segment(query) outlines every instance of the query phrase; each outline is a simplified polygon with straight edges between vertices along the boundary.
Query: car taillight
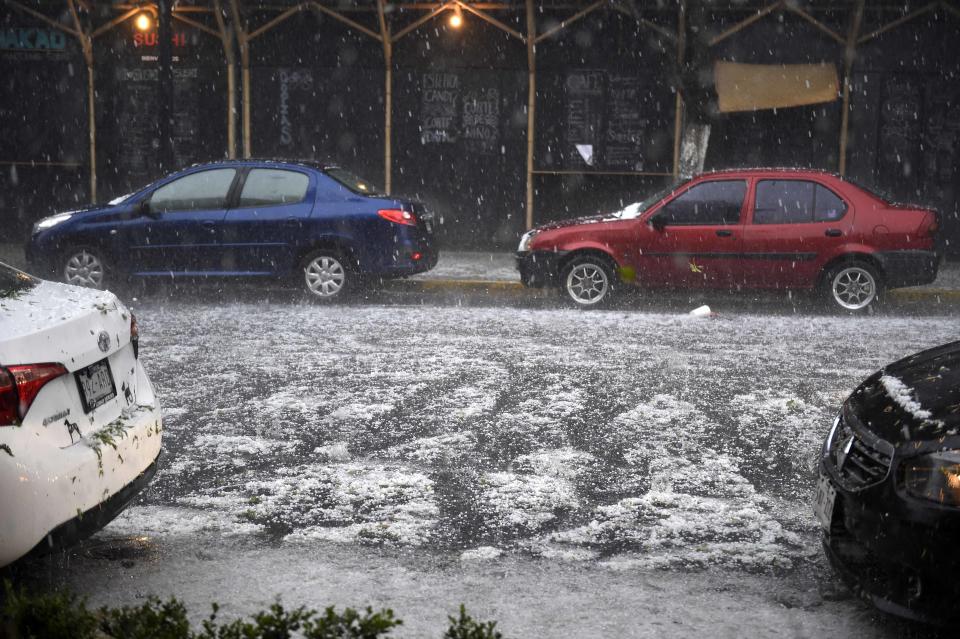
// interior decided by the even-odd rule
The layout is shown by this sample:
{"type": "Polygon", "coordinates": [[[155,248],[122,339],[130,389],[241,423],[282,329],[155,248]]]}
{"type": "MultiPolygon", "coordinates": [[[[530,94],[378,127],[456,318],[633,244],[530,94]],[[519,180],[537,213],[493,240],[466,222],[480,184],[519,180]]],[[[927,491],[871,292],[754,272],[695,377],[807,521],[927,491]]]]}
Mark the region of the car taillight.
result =
{"type": "Polygon", "coordinates": [[[138,358],[139,352],[139,329],[135,315],[131,312],[130,334],[130,338],[135,358],[138,358]]]}
{"type": "Polygon", "coordinates": [[[935,236],[939,228],[939,213],[931,210],[930,215],[932,220],[927,227],[927,234],[932,237],[935,236]]]}
{"type": "Polygon", "coordinates": [[[391,222],[398,224],[414,226],[416,225],[416,217],[411,212],[400,209],[385,209],[377,211],[379,216],[391,222]]]}
{"type": "Polygon", "coordinates": [[[15,383],[12,375],[0,367],[0,425],[11,425],[19,423],[18,408],[18,395],[15,383]]]}
{"type": "Polygon", "coordinates": [[[67,369],[63,365],[56,363],[37,364],[8,366],[0,369],[0,426],[17,425],[22,421],[40,390],[49,382],[68,373],[67,369]]]}

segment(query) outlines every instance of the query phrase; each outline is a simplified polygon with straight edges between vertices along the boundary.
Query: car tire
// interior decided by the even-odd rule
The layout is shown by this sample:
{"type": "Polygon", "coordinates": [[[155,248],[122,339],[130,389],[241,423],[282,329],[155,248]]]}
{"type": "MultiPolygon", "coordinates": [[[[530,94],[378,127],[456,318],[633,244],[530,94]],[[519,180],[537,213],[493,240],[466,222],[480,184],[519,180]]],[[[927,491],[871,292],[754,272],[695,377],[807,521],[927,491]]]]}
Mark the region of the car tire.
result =
{"type": "Polygon", "coordinates": [[[321,249],[308,254],[301,262],[299,273],[301,285],[309,298],[315,301],[323,303],[329,303],[342,300],[354,291],[358,284],[358,276],[342,252],[332,249],[321,249]]]}
{"type": "Polygon", "coordinates": [[[883,285],[878,269],[869,263],[861,260],[851,260],[834,265],[825,273],[822,284],[824,298],[831,307],[838,311],[850,313],[861,313],[868,312],[875,307],[881,297],[883,285]]]}
{"type": "Polygon", "coordinates": [[[565,265],[560,274],[560,287],[563,295],[575,308],[586,309],[601,308],[608,305],[615,294],[618,282],[615,269],[609,260],[595,255],[582,255],[573,258],[570,262],[565,265]]]}
{"type": "Polygon", "coordinates": [[[110,270],[101,250],[86,246],[75,246],[63,251],[59,266],[59,275],[61,280],[68,284],[101,290],[105,289],[109,281],[110,270]]]}

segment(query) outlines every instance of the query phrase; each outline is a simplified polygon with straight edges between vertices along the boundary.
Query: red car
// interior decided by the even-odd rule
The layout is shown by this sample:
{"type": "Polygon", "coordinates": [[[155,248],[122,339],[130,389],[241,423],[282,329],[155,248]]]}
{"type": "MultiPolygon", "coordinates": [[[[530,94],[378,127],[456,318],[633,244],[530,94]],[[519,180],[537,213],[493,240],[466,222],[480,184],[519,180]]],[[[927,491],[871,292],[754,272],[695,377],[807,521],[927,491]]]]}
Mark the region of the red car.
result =
{"type": "Polygon", "coordinates": [[[874,303],[884,288],[926,284],[936,280],[939,258],[934,244],[939,215],[933,210],[890,203],[836,175],[813,170],[765,169],[725,171],[701,175],[615,213],[549,224],[526,232],[520,243],[516,261],[524,285],[538,287],[557,285],[578,308],[603,306],[623,283],[652,288],[784,289],[819,289],[837,308],[852,312],[863,311],[874,303]]]}

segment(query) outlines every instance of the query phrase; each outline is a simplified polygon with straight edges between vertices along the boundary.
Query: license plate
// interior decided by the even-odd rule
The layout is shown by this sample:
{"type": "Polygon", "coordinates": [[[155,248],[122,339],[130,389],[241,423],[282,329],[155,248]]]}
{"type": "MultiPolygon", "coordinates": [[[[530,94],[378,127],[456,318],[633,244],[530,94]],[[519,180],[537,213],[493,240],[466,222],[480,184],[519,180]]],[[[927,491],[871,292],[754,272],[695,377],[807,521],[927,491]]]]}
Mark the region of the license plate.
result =
{"type": "Polygon", "coordinates": [[[814,511],[817,518],[824,530],[830,529],[836,495],[836,490],[831,483],[826,475],[821,474],[818,481],[814,504],[814,511]]]}
{"type": "Polygon", "coordinates": [[[85,413],[88,413],[116,397],[116,390],[108,360],[104,359],[76,372],[75,375],[85,413]]]}

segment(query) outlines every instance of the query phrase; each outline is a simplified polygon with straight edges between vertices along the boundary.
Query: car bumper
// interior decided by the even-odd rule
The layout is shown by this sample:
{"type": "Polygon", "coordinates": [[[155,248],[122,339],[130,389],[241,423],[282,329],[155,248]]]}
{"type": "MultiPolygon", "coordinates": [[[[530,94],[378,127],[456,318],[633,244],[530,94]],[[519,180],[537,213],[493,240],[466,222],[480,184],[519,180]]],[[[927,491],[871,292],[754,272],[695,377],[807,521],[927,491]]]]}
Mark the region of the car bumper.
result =
{"type": "Polygon", "coordinates": [[[960,621],[960,613],[955,604],[960,595],[953,566],[960,565],[960,552],[955,544],[960,532],[960,512],[947,512],[908,502],[897,494],[889,477],[882,484],[855,492],[844,489],[829,472],[826,463],[821,461],[820,472],[831,476],[831,483],[837,492],[830,530],[824,533],[823,546],[831,565],[844,582],[859,596],[886,612],[909,619],[937,625],[960,621]]]}
{"type": "Polygon", "coordinates": [[[515,254],[516,265],[520,275],[521,282],[528,287],[541,288],[555,283],[559,275],[559,262],[567,252],[553,251],[520,251],[515,254]]]}
{"type": "Polygon", "coordinates": [[[940,261],[940,257],[934,250],[905,250],[881,252],[876,254],[884,273],[886,285],[890,288],[924,285],[934,282],[937,276],[940,261]]]}
{"type": "Polygon", "coordinates": [[[35,447],[12,446],[12,455],[0,451],[0,506],[0,566],[8,564],[31,552],[37,553],[77,541],[96,532],[116,516],[153,477],[161,447],[162,418],[159,403],[152,406],[141,406],[124,418],[123,434],[106,438],[98,446],[95,439],[86,438],[63,448],[37,443],[35,447]]]}

